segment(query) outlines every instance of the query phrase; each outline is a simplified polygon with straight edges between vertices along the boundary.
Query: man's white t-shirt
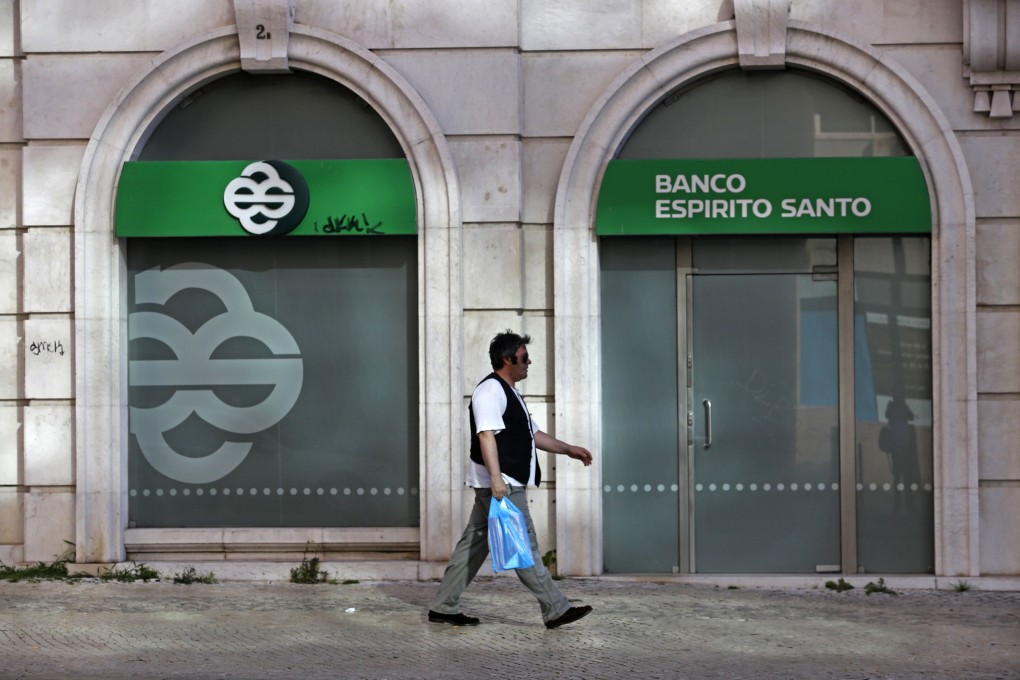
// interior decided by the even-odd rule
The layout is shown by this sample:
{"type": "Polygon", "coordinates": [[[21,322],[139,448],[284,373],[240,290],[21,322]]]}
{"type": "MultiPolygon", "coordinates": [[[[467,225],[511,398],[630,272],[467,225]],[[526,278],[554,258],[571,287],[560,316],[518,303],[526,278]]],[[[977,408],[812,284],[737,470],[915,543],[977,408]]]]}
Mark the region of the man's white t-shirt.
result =
{"type": "MultiPolygon", "coordinates": [[[[486,379],[476,387],[471,398],[472,409],[477,433],[489,430],[499,433],[506,428],[502,416],[507,407],[506,394],[497,378],[486,379]]],[[[466,474],[466,485],[473,488],[487,488],[491,486],[491,478],[485,466],[469,459],[466,474]]],[[[537,459],[534,438],[534,434],[540,429],[516,389],[511,388],[524,409],[528,413],[532,432],[532,451],[529,478],[526,485],[534,485],[537,459]]],[[[525,483],[509,476],[504,472],[502,476],[505,483],[525,487],[525,483]]]]}

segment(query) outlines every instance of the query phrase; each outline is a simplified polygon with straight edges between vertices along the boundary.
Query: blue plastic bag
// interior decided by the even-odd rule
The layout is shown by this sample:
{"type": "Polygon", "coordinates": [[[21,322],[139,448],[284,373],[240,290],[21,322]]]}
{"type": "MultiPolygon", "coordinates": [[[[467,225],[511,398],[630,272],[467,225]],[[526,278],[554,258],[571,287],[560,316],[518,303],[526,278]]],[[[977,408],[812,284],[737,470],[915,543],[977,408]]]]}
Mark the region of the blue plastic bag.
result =
{"type": "Polygon", "coordinates": [[[488,517],[488,534],[492,568],[494,572],[532,567],[534,564],[527,527],[523,513],[505,497],[498,502],[494,497],[491,501],[488,517]]]}

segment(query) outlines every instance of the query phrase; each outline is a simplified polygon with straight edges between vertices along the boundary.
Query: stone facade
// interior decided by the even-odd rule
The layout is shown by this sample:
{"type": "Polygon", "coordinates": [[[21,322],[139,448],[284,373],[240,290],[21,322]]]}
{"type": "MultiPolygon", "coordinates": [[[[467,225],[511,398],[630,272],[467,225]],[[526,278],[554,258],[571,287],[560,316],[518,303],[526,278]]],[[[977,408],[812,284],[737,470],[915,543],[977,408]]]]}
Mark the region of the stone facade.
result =
{"type": "MultiPolygon", "coordinates": [[[[917,151],[930,184],[935,222],[932,237],[937,576],[1020,576],[1020,317],[1020,191],[1020,100],[1013,92],[1020,67],[1020,14],[1011,0],[867,0],[842,4],[813,0],[499,0],[329,2],[325,0],[91,0],[0,0],[0,562],[50,561],[72,542],[79,563],[111,563],[125,559],[125,543],[147,544],[166,560],[188,560],[182,546],[237,543],[241,554],[269,545],[299,553],[306,541],[374,540],[337,531],[239,532],[234,538],[187,532],[125,536],[123,473],[125,425],[121,254],[111,230],[116,171],[163,109],[194,85],[235,70],[305,69],[341,81],[374,104],[406,149],[420,189],[420,303],[422,423],[421,489],[420,561],[398,563],[364,561],[361,576],[433,577],[440,574],[470,502],[462,486],[466,396],[488,369],[483,349],[494,330],[509,327],[531,334],[536,365],[523,391],[551,433],[599,449],[597,253],[591,227],[593,200],[603,162],[644,108],[670,88],[714,70],[790,64],[816,70],[855,88],[885,112],[917,151]],[[275,16],[273,50],[263,55],[246,37],[258,16],[275,16]]],[[[553,482],[534,497],[543,551],[556,547],[561,573],[600,574],[599,471],[542,461],[553,482]]],[[[237,574],[258,575],[250,560],[237,574]]]]}

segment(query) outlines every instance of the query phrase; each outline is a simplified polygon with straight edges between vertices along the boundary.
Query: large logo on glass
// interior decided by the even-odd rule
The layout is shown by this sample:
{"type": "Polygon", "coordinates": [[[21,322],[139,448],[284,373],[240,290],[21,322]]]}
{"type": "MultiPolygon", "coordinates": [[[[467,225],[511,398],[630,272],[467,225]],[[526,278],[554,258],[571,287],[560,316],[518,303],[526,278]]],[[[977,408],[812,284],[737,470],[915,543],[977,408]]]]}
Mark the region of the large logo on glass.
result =
{"type": "Polygon", "coordinates": [[[208,319],[193,332],[171,315],[152,311],[131,312],[129,319],[129,339],[151,338],[167,346],[177,359],[130,361],[129,384],[133,387],[177,387],[168,400],[153,408],[130,407],[130,430],[146,460],[162,475],[184,483],[201,484],[219,480],[241,465],[253,446],[250,442],[224,441],[218,449],[203,457],[184,456],[169,445],[164,434],[194,415],[224,432],[246,435],[267,430],[285,417],[295,404],[303,383],[303,367],[299,347],[290,333],[277,320],[255,311],[248,293],[238,279],[226,271],[205,264],[187,263],[164,269],[150,269],[135,275],[135,303],[165,305],[172,296],[186,289],[200,289],[217,296],[226,310],[208,319]],[[270,350],[274,358],[236,359],[212,358],[215,351],[227,341],[238,337],[254,339],[270,350]],[[225,404],[213,390],[218,387],[250,385],[272,386],[271,392],[260,402],[248,407],[225,404]]]}
{"type": "Polygon", "coordinates": [[[309,193],[307,183],[297,169],[281,161],[271,160],[251,163],[243,170],[241,175],[230,182],[225,189],[223,199],[226,210],[240,221],[242,227],[252,235],[279,235],[288,233],[297,227],[307,212],[309,203],[309,193]]]}

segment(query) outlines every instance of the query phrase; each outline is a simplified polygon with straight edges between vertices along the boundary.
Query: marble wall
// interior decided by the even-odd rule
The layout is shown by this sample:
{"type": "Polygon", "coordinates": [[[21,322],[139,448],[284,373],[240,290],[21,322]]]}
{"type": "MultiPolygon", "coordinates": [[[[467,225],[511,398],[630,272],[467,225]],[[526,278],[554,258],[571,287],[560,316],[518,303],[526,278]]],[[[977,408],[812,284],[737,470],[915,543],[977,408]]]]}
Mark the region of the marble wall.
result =
{"type": "MultiPolygon", "coordinates": [[[[560,174],[573,138],[598,100],[630,65],[681,34],[733,19],[734,0],[451,0],[440,3],[429,0],[294,0],[294,23],[338,34],[369,49],[413,87],[437,120],[449,148],[459,184],[459,310],[463,336],[457,344],[462,399],[487,371],[486,343],[496,331],[509,327],[532,335],[533,374],[521,387],[550,431],[557,432],[554,300],[554,210],[560,174]]],[[[89,268],[75,261],[75,191],[89,139],[112,102],[162,55],[235,23],[233,0],[89,0],[0,0],[0,562],[50,560],[75,541],[82,517],[76,517],[75,384],[75,292],[89,268]]],[[[972,111],[973,93],[963,73],[964,25],[959,0],[791,0],[789,19],[882,54],[918,84],[952,127],[947,133],[963,152],[974,192],[973,291],[976,434],[964,456],[974,464],[979,517],[968,520],[980,574],[1020,575],[1020,501],[1020,257],[1020,113],[1002,120],[972,111]]],[[[556,533],[555,482],[536,496],[543,550],[554,547],[556,533]]],[[[456,471],[465,452],[456,442],[451,453],[428,452],[456,471]]],[[[459,533],[457,510],[440,535],[459,533]]],[[[554,461],[545,461],[551,481],[556,479],[554,461]]]]}

